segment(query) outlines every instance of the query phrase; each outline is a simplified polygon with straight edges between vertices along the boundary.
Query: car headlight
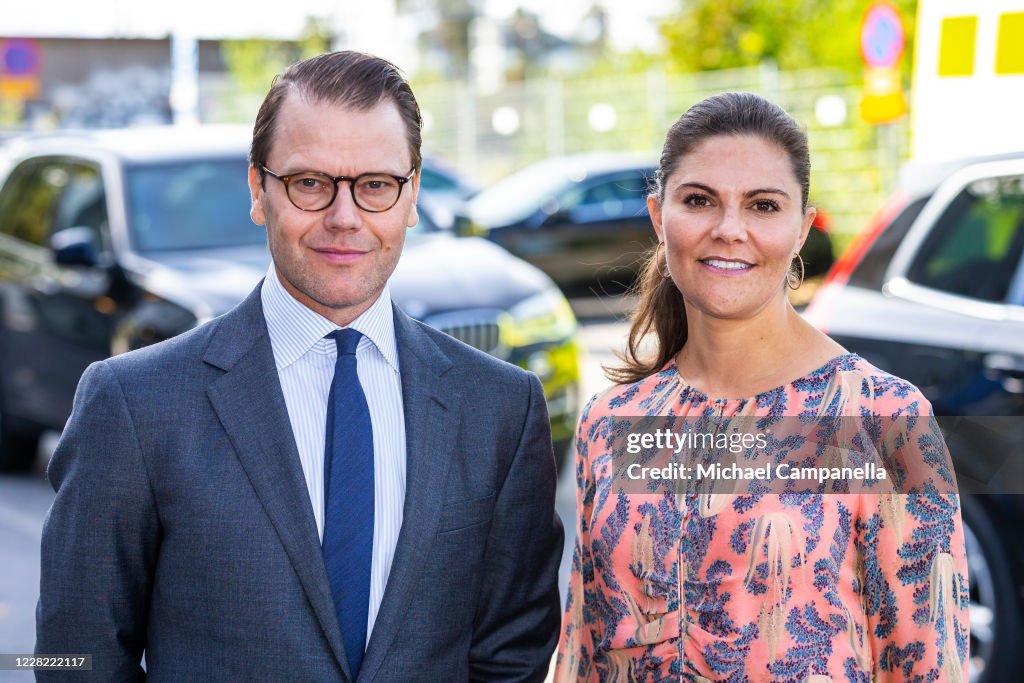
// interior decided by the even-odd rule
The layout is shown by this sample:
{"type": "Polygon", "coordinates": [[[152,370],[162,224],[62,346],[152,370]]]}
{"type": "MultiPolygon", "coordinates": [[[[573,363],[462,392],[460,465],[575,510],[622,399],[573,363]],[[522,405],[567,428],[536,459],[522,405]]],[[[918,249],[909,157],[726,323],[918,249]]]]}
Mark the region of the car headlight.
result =
{"type": "Polygon", "coordinates": [[[460,237],[486,237],[489,232],[489,229],[468,216],[462,215],[454,215],[451,223],[451,227],[454,233],[460,237]]]}
{"type": "Polygon", "coordinates": [[[568,301],[557,287],[551,287],[526,299],[515,305],[499,317],[499,327],[502,343],[508,348],[524,347],[540,343],[560,341],[569,337],[576,331],[577,323],[568,301]]]}

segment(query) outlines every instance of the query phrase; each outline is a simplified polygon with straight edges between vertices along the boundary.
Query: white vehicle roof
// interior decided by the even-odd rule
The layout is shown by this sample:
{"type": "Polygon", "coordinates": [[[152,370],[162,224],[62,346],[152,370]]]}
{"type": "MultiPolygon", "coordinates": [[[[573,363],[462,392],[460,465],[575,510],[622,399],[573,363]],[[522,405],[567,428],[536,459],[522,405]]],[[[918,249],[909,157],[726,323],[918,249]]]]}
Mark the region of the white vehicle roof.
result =
{"type": "Polygon", "coordinates": [[[244,126],[220,125],[202,125],[198,126],[165,126],[104,130],[61,131],[45,134],[32,134],[11,141],[7,147],[13,158],[30,151],[34,154],[45,153],[51,148],[55,154],[79,153],[90,150],[114,155],[128,162],[153,161],[237,154],[241,152],[247,153],[251,138],[251,128],[244,126]]]}

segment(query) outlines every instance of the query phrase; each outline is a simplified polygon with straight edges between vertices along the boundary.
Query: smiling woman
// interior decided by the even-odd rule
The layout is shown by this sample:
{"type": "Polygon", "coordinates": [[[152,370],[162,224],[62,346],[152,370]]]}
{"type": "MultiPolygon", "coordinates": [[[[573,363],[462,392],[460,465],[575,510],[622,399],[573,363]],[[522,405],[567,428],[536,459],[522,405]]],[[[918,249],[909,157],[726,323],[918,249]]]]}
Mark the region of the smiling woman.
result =
{"type": "Polygon", "coordinates": [[[804,206],[798,185],[783,150],[776,144],[755,135],[713,136],[696,145],[686,158],[686,164],[668,178],[660,197],[650,197],[649,208],[659,240],[665,242],[669,271],[687,306],[688,321],[699,328],[698,317],[707,315],[730,318],[754,316],[770,306],[777,308],[784,304],[785,276],[807,235],[816,209],[804,206]]]}
{"type": "MultiPolygon", "coordinates": [[[[725,431],[749,418],[777,430],[787,425],[854,417],[877,425],[881,419],[902,418],[906,428],[871,429],[884,435],[877,452],[888,452],[892,444],[933,444],[937,472],[945,451],[928,403],[916,387],[869,364],[808,325],[791,306],[785,291],[799,271],[798,254],[816,214],[808,202],[810,163],[805,133],[783,109],[754,94],[728,93],[703,100],[683,115],[669,131],[648,208],[659,241],[645,269],[622,366],[608,370],[617,385],[591,399],[582,412],[577,430],[578,528],[556,674],[557,681],[758,680],[836,682],[928,680],[963,681],[968,651],[967,568],[957,494],[907,485],[899,493],[828,494],[824,488],[799,493],[767,494],[770,475],[740,493],[713,478],[697,487],[653,493],[621,486],[623,420],[661,416],[709,421],[725,431]]],[[[797,455],[801,444],[779,436],[764,452],[774,466],[831,466],[838,450],[827,446],[797,455]]],[[[701,448],[698,457],[716,457],[714,449],[701,448]]]]}
{"type": "MultiPolygon", "coordinates": [[[[799,335],[814,352],[813,357],[795,358],[811,370],[843,350],[802,322],[785,298],[785,288],[800,269],[799,252],[817,212],[809,203],[810,162],[806,134],[780,107],[750,93],[728,93],[698,103],[674,124],[667,136],[655,178],[656,189],[648,198],[648,207],[659,243],[637,289],[641,299],[635,311],[623,367],[610,370],[616,381],[637,381],[657,371],[684,349],[689,336],[720,327],[714,321],[720,317],[746,320],[762,337],[774,332],[799,335]],[[659,340],[658,353],[648,359],[639,352],[642,340],[651,331],[659,340]]],[[[748,390],[775,386],[767,377],[765,387],[708,387],[745,394],[748,390]]],[[[712,340],[689,345],[688,354],[712,340]]],[[[779,358],[768,352],[772,368],[777,368],[779,358]]]]}

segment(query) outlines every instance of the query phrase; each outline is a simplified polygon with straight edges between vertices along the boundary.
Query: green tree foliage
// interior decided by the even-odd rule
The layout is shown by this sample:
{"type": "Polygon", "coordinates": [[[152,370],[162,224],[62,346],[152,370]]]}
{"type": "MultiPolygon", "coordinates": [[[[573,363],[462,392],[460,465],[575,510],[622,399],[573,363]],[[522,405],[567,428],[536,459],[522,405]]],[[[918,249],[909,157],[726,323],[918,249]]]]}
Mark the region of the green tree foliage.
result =
{"type": "Polygon", "coordinates": [[[225,41],[221,44],[221,54],[231,77],[243,93],[266,93],[274,77],[292,63],[330,50],[332,40],[326,20],[308,17],[301,38],[296,42],[261,39],[252,39],[225,41]]]}
{"type": "Polygon", "coordinates": [[[437,66],[438,75],[442,80],[448,78],[465,79],[470,73],[471,29],[474,21],[480,16],[480,2],[476,0],[397,0],[396,5],[399,14],[418,15],[421,26],[427,27],[419,36],[420,51],[433,52],[437,55],[444,55],[443,63],[437,66]]]}
{"type": "MultiPolygon", "coordinates": [[[[816,0],[680,0],[680,11],[661,22],[660,31],[666,42],[666,57],[669,68],[674,71],[687,72],[755,65],[773,60],[780,69],[796,69],[816,67],[832,67],[858,75],[863,69],[859,46],[859,36],[862,17],[869,4],[868,0],[833,0],[827,3],[816,0]]],[[[891,0],[904,20],[907,42],[903,63],[904,76],[909,75],[914,21],[916,14],[916,0],[891,0]]]]}

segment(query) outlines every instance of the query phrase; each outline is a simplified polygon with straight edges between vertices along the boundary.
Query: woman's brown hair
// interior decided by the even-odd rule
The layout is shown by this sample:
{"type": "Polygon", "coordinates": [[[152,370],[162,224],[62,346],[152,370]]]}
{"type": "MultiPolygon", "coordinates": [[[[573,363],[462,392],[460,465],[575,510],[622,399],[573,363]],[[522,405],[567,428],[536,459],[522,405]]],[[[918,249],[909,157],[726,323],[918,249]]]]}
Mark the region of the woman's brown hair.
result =
{"type": "MultiPolygon", "coordinates": [[[[795,120],[779,106],[756,94],[731,92],[712,96],[694,105],[673,124],[667,133],[654,181],[652,195],[660,202],[664,202],[666,181],[676,169],[680,160],[700,143],[712,136],[754,135],[779,146],[788,155],[794,175],[801,187],[802,208],[806,209],[809,195],[810,163],[807,136],[795,120]]],[[[665,250],[660,243],[650,254],[633,290],[639,301],[630,318],[631,324],[625,353],[617,353],[622,365],[604,368],[608,379],[620,384],[636,382],[657,372],[686,345],[688,327],[682,295],[668,275],[665,250]],[[655,345],[654,352],[648,355],[641,352],[641,345],[647,335],[653,333],[655,345]]]]}

